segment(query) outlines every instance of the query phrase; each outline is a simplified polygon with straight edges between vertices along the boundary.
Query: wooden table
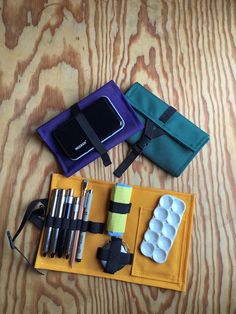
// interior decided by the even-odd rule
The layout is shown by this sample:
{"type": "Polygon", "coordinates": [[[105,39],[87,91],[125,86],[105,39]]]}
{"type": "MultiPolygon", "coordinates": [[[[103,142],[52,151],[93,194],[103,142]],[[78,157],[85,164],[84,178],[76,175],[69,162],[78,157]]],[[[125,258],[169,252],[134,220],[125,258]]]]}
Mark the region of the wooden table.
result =
{"type": "MultiPolygon", "coordinates": [[[[1,246],[0,257],[1,269],[0,302],[1,313],[186,313],[236,313],[236,251],[235,244],[236,210],[235,177],[236,153],[235,110],[236,72],[235,58],[236,18],[236,2],[223,0],[203,1],[74,1],[1,1],[0,6],[1,15],[0,36],[0,113],[1,221],[1,246]],[[6,228],[15,231],[21,220],[27,204],[33,199],[46,196],[49,188],[50,173],[60,171],[53,156],[34,132],[37,127],[111,79],[115,80],[124,92],[134,81],[139,81],[211,135],[211,140],[179,179],[172,178],[143,157],[139,158],[124,176],[125,183],[196,193],[196,211],[194,221],[188,279],[187,292],[183,293],[102,279],[49,272],[42,277],[33,273],[19,255],[10,250],[5,234],[6,228]]],[[[128,144],[121,144],[110,152],[113,162],[110,168],[105,169],[99,159],[76,174],[84,176],[114,181],[113,171],[128,151],[128,144]]],[[[32,261],[36,250],[39,233],[29,224],[16,243],[32,261]]]]}

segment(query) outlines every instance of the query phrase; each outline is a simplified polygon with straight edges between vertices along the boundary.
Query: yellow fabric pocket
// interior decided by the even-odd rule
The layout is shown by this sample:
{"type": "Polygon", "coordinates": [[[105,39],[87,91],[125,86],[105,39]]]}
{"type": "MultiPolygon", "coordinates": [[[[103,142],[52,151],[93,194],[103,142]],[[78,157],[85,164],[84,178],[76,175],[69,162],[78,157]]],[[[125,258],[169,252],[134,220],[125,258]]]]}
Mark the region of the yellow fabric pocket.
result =
{"type": "Polygon", "coordinates": [[[157,282],[157,285],[164,288],[168,287],[170,289],[181,290],[185,290],[189,249],[191,237],[192,219],[192,213],[191,209],[186,210],[178,230],[175,240],[165,263],[161,264],[156,263],[151,259],[143,255],[140,250],[140,245],[143,239],[145,231],[147,230],[149,222],[153,215],[153,208],[140,208],[138,227],[133,264],[131,275],[152,280],[157,282]]]}

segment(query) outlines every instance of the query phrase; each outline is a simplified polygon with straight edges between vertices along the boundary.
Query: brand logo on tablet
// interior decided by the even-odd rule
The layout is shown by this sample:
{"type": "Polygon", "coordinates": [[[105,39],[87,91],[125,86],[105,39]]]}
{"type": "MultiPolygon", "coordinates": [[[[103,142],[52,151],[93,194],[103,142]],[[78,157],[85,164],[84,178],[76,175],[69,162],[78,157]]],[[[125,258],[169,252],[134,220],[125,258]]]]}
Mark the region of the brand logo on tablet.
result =
{"type": "Polygon", "coordinates": [[[83,147],[83,146],[87,144],[87,141],[86,140],[80,144],[79,145],[75,147],[76,152],[77,151],[83,147]]]}

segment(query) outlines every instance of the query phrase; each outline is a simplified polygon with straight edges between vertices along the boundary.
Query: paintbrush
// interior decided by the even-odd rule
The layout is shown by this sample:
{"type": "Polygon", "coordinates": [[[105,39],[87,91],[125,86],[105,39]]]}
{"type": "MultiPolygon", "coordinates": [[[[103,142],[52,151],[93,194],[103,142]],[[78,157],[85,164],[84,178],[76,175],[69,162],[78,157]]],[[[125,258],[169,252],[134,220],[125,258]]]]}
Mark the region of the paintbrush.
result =
{"type": "MultiPolygon", "coordinates": [[[[84,210],[85,200],[86,193],[88,186],[89,180],[85,179],[84,181],[83,179],[82,185],[80,201],[78,215],[78,219],[82,221],[83,214],[84,210]]],[[[72,267],[75,261],[79,239],[80,234],[80,230],[76,230],[75,233],[74,238],[72,251],[70,261],[71,268],[72,267]]]]}

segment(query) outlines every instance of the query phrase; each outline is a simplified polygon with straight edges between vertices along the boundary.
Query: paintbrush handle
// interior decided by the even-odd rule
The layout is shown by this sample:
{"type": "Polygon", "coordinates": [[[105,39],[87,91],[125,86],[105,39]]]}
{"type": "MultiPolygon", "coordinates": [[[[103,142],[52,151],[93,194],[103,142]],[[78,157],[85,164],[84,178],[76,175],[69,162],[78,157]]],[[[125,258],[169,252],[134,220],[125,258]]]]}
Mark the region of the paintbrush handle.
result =
{"type": "MultiPolygon", "coordinates": [[[[72,267],[75,261],[76,256],[77,252],[77,249],[79,240],[80,230],[76,230],[75,233],[74,238],[72,251],[71,256],[70,263],[71,267],[72,267]]],[[[82,220],[84,209],[85,195],[83,195],[80,200],[79,210],[78,215],[78,219],[80,219],[82,220]]]]}

